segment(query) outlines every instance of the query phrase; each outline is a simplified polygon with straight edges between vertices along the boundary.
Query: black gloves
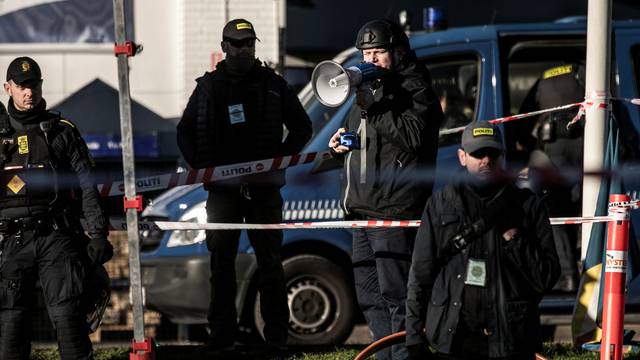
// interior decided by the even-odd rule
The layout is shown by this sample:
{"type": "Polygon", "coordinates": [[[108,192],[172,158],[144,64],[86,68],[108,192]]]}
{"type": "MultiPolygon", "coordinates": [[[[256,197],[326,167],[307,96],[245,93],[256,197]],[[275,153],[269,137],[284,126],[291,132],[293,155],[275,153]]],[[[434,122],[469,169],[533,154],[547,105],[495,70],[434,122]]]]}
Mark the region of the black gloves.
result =
{"type": "Polygon", "coordinates": [[[96,238],[91,238],[88,243],[87,248],[87,252],[90,259],[93,265],[101,265],[105,263],[110,260],[113,256],[113,247],[106,237],[98,237],[96,238]]]}

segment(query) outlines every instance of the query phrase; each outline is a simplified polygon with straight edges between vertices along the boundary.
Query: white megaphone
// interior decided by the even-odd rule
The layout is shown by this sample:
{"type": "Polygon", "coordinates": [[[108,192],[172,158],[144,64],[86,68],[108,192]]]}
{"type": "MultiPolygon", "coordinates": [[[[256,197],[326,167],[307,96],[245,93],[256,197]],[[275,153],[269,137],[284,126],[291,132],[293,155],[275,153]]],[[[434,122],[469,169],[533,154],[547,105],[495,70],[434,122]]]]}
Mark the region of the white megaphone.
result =
{"type": "Polygon", "coordinates": [[[325,105],[331,107],[336,107],[341,105],[349,98],[352,88],[357,86],[364,82],[372,81],[380,77],[384,69],[370,63],[363,63],[346,68],[331,60],[327,60],[319,63],[314,69],[311,80],[313,92],[320,102],[325,105]]]}

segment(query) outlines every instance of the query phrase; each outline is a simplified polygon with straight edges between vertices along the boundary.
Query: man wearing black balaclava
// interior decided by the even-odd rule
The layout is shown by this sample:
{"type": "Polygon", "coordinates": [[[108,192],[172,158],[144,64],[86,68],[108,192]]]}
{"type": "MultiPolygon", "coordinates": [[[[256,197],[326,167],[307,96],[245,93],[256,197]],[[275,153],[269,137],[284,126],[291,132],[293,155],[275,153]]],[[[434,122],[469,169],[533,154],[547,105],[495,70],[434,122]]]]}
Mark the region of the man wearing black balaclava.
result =
{"type": "MultiPolygon", "coordinates": [[[[297,154],[311,137],[312,129],[310,120],[295,94],[289,88],[285,80],[255,58],[256,33],[252,24],[245,19],[234,19],[224,26],[221,46],[227,58],[219,63],[215,71],[208,72],[199,78],[178,126],[177,141],[185,159],[192,168],[204,168],[297,154]],[[289,131],[283,141],[283,127],[289,131]]],[[[280,223],[282,219],[282,200],[279,189],[285,184],[284,170],[212,183],[204,185],[209,193],[206,208],[209,223],[280,223]]],[[[208,320],[211,330],[211,337],[205,351],[232,351],[237,327],[235,263],[241,231],[208,231],[206,239],[208,248],[211,252],[211,294],[208,320]]],[[[258,267],[258,289],[260,293],[261,312],[265,322],[264,335],[269,348],[277,351],[282,350],[287,341],[289,312],[280,249],[283,237],[281,230],[248,231],[250,243],[255,251],[258,267]]]]}

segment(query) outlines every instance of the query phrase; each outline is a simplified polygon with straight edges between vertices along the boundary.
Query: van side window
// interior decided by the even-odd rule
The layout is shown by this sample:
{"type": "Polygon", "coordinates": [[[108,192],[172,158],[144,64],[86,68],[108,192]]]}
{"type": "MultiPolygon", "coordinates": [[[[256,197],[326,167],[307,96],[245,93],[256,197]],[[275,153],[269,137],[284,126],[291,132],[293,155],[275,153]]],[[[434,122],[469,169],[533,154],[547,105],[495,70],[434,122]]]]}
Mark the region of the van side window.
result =
{"type": "MultiPolygon", "coordinates": [[[[439,99],[444,115],[444,120],[439,130],[449,129],[464,126],[475,119],[478,100],[477,92],[480,67],[478,57],[472,54],[465,54],[453,57],[439,58],[428,58],[424,60],[431,73],[433,87],[439,99]]],[[[462,133],[441,135],[439,139],[439,146],[447,146],[460,143],[462,133]]]]}

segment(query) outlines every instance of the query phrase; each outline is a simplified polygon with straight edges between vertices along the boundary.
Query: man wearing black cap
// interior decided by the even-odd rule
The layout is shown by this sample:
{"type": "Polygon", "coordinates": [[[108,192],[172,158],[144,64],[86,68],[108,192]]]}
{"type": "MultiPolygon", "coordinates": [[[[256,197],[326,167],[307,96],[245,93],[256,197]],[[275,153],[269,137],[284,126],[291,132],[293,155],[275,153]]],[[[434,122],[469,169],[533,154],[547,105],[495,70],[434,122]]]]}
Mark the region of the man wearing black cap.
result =
{"type": "Polygon", "coordinates": [[[536,351],[541,349],[538,306],[543,294],[551,289],[559,277],[560,268],[545,204],[529,190],[516,188],[512,179],[505,177],[502,170],[504,150],[500,128],[486,122],[475,122],[465,128],[462,138],[462,148],[458,150],[459,162],[467,171],[466,181],[450,184],[432,196],[427,203],[416,238],[408,285],[406,329],[406,344],[413,359],[429,358],[427,344],[448,359],[534,359],[536,351]]]}
{"type": "MultiPolygon", "coordinates": [[[[198,79],[178,127],[177,141],[185,159],[192,168],[203,168],[277,157],[299,153],[310,138],[312,131],[310,120],[295,94],[290,90],[285,80],[255,58],[255,42],[257,38],[253,25],[245,19],[234,19],[224,26],[221,47],[227,58],[219,63],[215,71],[206,73],[198,79]],[[287,127],[288,133],[283,141],[283,127],[287,127]]],[[[284,170],[204,185],[209,193],[207,204],[208,221],[215,223],[280,223],[282,219],[282,200],[279,189],[285,184],[284,170]]],[[[229,350],[233,348],[237,324],[235,267],[240,231],[207,231],[207,245],[211,253],[211,299],[208,319],[212,334],[207,350],[229,350]]],[[[283,235],[281,230],[248,231],[249,239],[255,252],[258,265],[258,286],[261,302],[261,313],[265,321],[264,336],[270,347],[282,348],[287,342],[289,313],[280,250],[283,235]]]]}
{"type": "Polygon", "coordinates": [[[107,262],[112,257],[112,248],[107,239],[108,225],[91,173],[94,165],[86,145],[74,124],[62,118],[60,114],[48,111],[42,95],[42,78],[40,68],[34,60],[28,57],[18,57],[9,64],[4,90],[10,96],[7,116],[0,116],[0,185],[3,189],[0,196],[0,359],[28,359],[30,354],[31,322],[30,313],[36,280],[40,280],[49,315],[56,330],[62,359],[93,359],[92,346],[88,336],[87,316],[80,302],[88,270],[107,262]],[[91,239],[87,242],[78,219],[83,213],[91,239]],[[82,212],[74,206],[74,198],[81,198],[82,212]]]}

